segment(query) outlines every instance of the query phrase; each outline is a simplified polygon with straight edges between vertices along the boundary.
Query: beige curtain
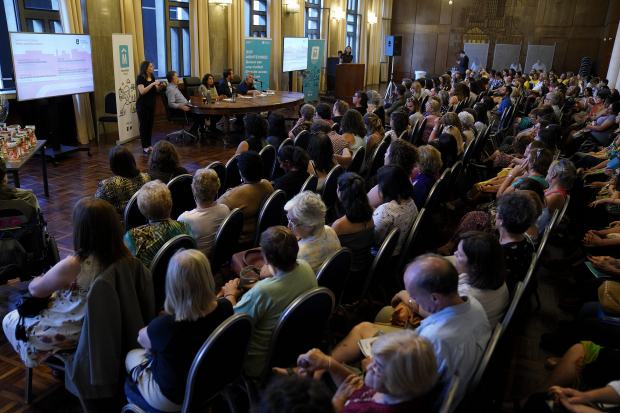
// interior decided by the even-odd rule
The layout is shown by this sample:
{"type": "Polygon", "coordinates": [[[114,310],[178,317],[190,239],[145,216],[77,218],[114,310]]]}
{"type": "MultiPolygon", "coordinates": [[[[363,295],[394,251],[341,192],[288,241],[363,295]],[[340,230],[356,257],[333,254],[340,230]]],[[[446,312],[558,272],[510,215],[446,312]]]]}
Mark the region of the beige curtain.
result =
{"type": "Polygon", "coordinates": [[[267,37],[272,38],[270,77],[270,82],[269,87],[273,90],[280,90],[282,74],[282,39],[283,35],[282,30],[282,0],[268,0],[268,30],[267,37]]]}
{"type": "Polygon", "coordinates": [[[332,37],[330,43],[332,46],[332,50],[330,50],[330,55],[338,56],[337,55],[338,50],[344,51],[346,39],[346,14],[345,18],[339,21],[335,20],[335,13],[337,9],[346,11],[346,0],[331,0],[331,15],[332,19],[330,28],[330,37],[332,37]]]}
{"type": "Polygon", "coordinates": [[[121,26],[121,32],[127,34],[133,34],[133,49],[134,71],[137,75],[139,71],[139,66],[145,59],[143,33],[142,11],[141,6],[141,1],[127,0],[120,0],[121,26]]]}
{"type": "Polygon", "coordinates": [[[205,74],[210,72],[210,57],[208,24],[209,20],[209,3],[205,0],[190,0],[189,4],[190,24],[190,45],[192,56],[192,61],[191,74],[202,79],[205,74]]]}
{"type": "MultiPolygon", "coordinates": [[[[362,48],[360,48],[360,56],[365,58],[360,58],[360,62],[366,63],[366,85],[372,85],[379,84],[379,73],[381,57],[381,45],[383,41],[381,36],[380,17],[382,10],[382,0],[373,0],[371,4],[368,2],[363,2],[367,7],[361,6],[362,22],[366,21],[361,32],[361,38],[368,40],[365,49],[364,47],[365,57],[362,53],[362,48]],[[374,24],[367,23],[369,13],[374,13],[378,21],[374,24]]],[[[364,44],[361,41],[361,46],[364,44]]]]}
{"type": "MultiPolygon", "coordinates": [[[[299,8],[300,12],[292,15],[293,19],[294,29],[292,36],[299,37],[305,37],[305,0],[298,0],[294,2],[299,3],[299,8]]],[[[303,78],[299,76],[300,72],[293,72],[293,87],[292,91],[298,92],[302,92],[303,88],[303,78]]],[[[289,4],[294,1],[289,0],[289,4]]]]}
{"type": "Polygon", "coordinates": [[[333,16],[332,13],[330,17],[330,10],[325,9],[331,9],[332,1],[330,0],[323,0],[323,5],[322,7],[326,10],[322,10],[321,17],[321,28],[320,32],[321,34],[320,38],[326,40],[324,48],[323,66],[325,66],[327,61],[326,59],[331,55],[330,46],[330,38],[331,33],[329,33],[331,16],[333,16]]]}
{"type": "MultiPolygon", "coordinates": [[[[73,95],[74,108],[76,119],[76,127],[78,140],[82,144],[88,144],[90,140],[94,140],[95,136],[89,95],[85,93],[73,95]]],[[[80,0],[59,0],[59,9],[61,17],[61,22],[64,33],[68,33],[83,34],[83,27],[80,0]]]]}
{"type": "Polygon", "coordinates": [[[385,56],[385,39],[387,35],[391,35],[391,28],[392,8],[393,0],[383,0],[383,9],[381,15],[378,14],[378,24],[381,25],[381,61],[388,61],[387,56],[385,56]]]}
{"type": "Polygon", "coordinates": [[[228,65],[233,71],[236,74],[243,78],[243,55],[245,47],[244,41],[245,35],[245,16],[244,12],[245,0],[232,0],[232,4],[227,7],[228,11],[228,65]]]}

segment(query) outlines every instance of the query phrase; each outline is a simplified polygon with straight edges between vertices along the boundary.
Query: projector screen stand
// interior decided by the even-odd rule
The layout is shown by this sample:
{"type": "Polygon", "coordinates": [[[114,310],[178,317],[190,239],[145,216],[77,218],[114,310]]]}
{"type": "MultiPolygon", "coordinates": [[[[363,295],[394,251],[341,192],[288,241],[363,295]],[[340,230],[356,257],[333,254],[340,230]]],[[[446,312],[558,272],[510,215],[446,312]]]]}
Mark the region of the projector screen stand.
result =
{"type": "Polygon", "coordinates": [[[71,153],[85,151],[91,157],[90,147],[78,147],[61,145],[60,140],[56,99],[53,97],[47,99],[48,112],[47,110],[49,126],[50,126],[49,147],[45,151],[46,159],[51,159],[53,166],[58,166],[58,160],[55,158],[65,156],[71,153]]]}

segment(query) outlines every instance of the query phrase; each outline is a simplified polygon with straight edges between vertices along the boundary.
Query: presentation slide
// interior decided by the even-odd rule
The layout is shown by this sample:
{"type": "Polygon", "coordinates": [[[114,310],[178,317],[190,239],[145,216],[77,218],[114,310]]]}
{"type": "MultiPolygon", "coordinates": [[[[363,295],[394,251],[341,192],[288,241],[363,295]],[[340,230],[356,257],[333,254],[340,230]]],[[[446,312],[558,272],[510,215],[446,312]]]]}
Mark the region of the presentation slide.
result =
{"type": "Polygon", "coordinates": [[[284,37],[283,52],[283,72],[287,72],[299,70],[306,70],[308,66],[307,58],[308,50],[308,38],[284,37]]]}
{"type": "Polygon", "coordinates": [[[18,101],[27,100],[82,93],[94,91],[94,83],[92,65],[91,44],[90,35],[29,33],[10,32],[10,36],[18,101]]]}

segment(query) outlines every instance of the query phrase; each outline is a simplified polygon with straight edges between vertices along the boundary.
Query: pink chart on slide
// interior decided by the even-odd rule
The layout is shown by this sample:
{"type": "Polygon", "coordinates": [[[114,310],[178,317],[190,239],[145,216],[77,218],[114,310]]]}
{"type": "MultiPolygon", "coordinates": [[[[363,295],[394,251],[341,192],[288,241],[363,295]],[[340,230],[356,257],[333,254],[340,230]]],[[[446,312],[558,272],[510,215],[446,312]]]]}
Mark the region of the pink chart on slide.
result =
{"type": "Polygon", "coordinates": [[[14,54],[15,69],[19,98],[24,99],[43,98],[53,96],[88,92],[94,89],[91,54],[77,49],[68,50],[56,50],[52,53],[47,53],[37,50],[28,50],[20,54],[14,54]]]}

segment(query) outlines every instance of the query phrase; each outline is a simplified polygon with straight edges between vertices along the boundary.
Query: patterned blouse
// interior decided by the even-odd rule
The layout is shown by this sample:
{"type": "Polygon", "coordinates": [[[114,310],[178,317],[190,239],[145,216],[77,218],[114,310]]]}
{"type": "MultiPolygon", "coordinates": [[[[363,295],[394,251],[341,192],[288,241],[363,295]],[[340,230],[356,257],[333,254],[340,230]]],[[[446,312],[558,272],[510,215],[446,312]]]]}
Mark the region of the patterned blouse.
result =
{"type": "Polygon", "coordinates": [[[188,223],[169,220],[155,222],[131,229],[125,234],[124,238],[125,242],[134,256],[140,260],[148,270],[153,259],[161,247],[169,240],[178,235],[189,235],[195,237],[188,223]]]}
{"type": "Polygon", "coordinates": [[[400,232],[399,239],[395,250],[393,256],[399,255],[408,235],[408,232],[416,219],[418,211],[414,201],[410,200],[409,202],[398,204],[390,202],[381,205],[373,212],[373,218],[375,225],[375,248],[373,252],[377,251],[389,233],[394,228],[399,228],[400,232]]]}
{"type": "Polygon", "coordinates": [[[310,265],[315,273],[319,270],[324,261],[335,251],[341,248],[340,240],[333,229],[325,224],[324,229],[317,228],[314,235],[304,239],[301,239],[298,243],[299,246],[298,259],[303,259],[310,265]]]}
{"type": "Polygon", "coordinates": [[[140,173],[139,175],[131,179],[120,176],[115,176],[111,178],[101,181],[95,194],[95,197],[102,199],[110,203],[114,208],[121,220],[123,220],[124,211],[127,203],[131,198],[145,183],[150,181],[151,179],[146,173],[140,173]]]}

